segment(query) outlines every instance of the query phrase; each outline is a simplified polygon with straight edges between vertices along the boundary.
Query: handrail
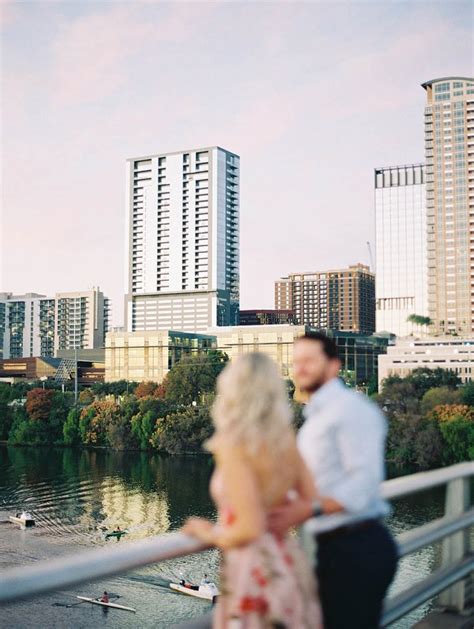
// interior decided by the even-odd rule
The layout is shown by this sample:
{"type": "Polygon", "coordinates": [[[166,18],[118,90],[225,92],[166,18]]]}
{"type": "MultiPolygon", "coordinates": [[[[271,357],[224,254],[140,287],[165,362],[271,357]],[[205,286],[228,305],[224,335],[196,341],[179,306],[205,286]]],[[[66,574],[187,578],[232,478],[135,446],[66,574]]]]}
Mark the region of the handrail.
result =
{"type": "Polygon", "coordinates": [[[382,627],[386,627],[404,616],[409,612],[432,598],[474,571],[474,557],[472,554],[452,565],[442,568],[434,572],[421,582],[414,585],[410,589],[399,594],[390,599],[386,604],[384,609],[382,621],[382,627]]]}
{"type": "Polygon", "coordinates": [[[155,536],[139,541],[121,544],[119,549],[111,547],[89,550],[55,559],[44,561],[28,566],[11,568],[0,573],[0,603],[10,602],[22,598],[52,591],[85,582],[126,572],[149,564],[190,554],[204,551],[207,547],[191,537],[178,533],[172,533],[167,535],[155,536]]]}
{"type": "MultiPolygon", "coordinates": [[[[140,541],[121,544],[119,548],[105,548],[90,550],[76,554],[27,566],[8,569],[0,573],[0,604],[90,581],[124,572],[157,562],[203,551],[209,548],[191,538],[180,533],[172,533],[160,536],[156,536],[140,541]]],[[[381,488],[384,497],[393,499],[459,479],[474,476],[474,463],[464,463],[446,468],[386,481],[381,488]]],[[[402,554],[405,554],[465,528],[473,523],[474,509],[456,517],[446,517],[400,536],[402,554]]],[[[306,526],[306,531],[315,534],[332,529],[358,519],[350,515],[332,515],[313,519],[306,526]]],[[[389,600],[388,609],[394,609],[393,602],[389,600]]],[[[462,565],[462,570],[467,569],[465,561],[462,565]]]]}
{"type": "Polygon", "coordinates": [[[407,555],[457,532],[465,529],[474,524],[474,508],[461,515],[453,517],[443,517],[430,522],[415,529],[404,532],[397,536],[397,542],[399,550],[399,556],[403,556],[407,555]]]}

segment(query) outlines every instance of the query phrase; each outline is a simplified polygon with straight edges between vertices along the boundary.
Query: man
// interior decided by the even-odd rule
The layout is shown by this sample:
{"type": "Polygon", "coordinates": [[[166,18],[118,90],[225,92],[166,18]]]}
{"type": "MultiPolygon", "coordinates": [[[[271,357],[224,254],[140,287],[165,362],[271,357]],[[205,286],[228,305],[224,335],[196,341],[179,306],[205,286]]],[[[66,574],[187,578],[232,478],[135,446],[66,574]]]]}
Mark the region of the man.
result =
{"type": "Polygon", "coordinates": [[[107,603],[109,603],[109,596],[107,592],[108,591],[104,591],[104,592],[100,600],[100,602],[107,603]]]}
{"type": "Polygon", "coordinates": [[[385,419],[377,407],[364,396],[347,388],[338,377],[341,365],[335,343],[322,333],[309,332],[296,341],[294,351],[294,374],[296,383],[302,391],[311,395],[305,411],[306,420],[298,435],[299,448],[315,480],[319,498],[315,503],[297,499],[273,511],[270,517],[270,526],[277,532],[324,514],[345,513],[357,516],[357,522],[317,535],[317,572],[325,629],[374,629],[379,626],[383,599],[396,571],[397,557],[396,547],[389,533],[379,520],[388,512],[388,507],[381,497],[380,484],[384,477],[384,450],[386,431],[385,419]]]}

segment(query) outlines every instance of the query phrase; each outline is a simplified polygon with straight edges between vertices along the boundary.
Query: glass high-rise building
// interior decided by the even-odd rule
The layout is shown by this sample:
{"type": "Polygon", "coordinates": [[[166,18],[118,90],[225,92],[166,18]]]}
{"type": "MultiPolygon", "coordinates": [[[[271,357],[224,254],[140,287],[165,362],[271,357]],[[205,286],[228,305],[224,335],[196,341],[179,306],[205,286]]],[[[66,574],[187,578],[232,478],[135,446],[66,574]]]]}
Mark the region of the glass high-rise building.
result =
{"type": "Polygon", "coordinates": [[[219,147],[210,147],[129,159],[127,163],[127,287],[125,320],[127,331],[168,329],[192,332],[202,332],[215,325],[234,325],[238,323],[239,301],[239,197],[240,157],[219,147]]]}
{"type": "Polygon", "coordinates": [[[428,312],[433,321],[433,330],[438,334],[470,334],[474,329],[474,79],[463,77],[447,77],[432,80],[422,84],[427,96],[425,111],[425,145],[426,169],[428,284],[428,312]]]}
{"type": "Polygon", "coordinates": [[[375,212],[376,234],[376,331],[390,332],[399,336],[405,336],[414,332],[418,333],[427,330],[407,321],[410,315],[428,316],[427,290],[426,200],[425,166],[422,164],[375,168],[375,212]]]}

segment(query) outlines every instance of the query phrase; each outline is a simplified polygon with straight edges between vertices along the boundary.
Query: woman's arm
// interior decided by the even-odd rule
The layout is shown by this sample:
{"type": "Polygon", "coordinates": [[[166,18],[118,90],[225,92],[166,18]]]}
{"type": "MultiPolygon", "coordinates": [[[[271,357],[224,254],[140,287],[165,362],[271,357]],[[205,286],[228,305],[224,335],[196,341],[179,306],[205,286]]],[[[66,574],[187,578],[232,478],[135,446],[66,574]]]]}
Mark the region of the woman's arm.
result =
{"type": "Polygon", "coordinates": [[[205,542],[226,549],[247,544],[258,538],[265,531],[265,514],[256,476],[251,464],[239,448],[220,445],[216,451],[216,468],[221,475],[226,494],[226,500],[231,506],[234,517],[232,523],[224,526],[213,526],[206,522],[195,518],[188,521],[184,528],[183,532],[193,535],[205,542]]]}

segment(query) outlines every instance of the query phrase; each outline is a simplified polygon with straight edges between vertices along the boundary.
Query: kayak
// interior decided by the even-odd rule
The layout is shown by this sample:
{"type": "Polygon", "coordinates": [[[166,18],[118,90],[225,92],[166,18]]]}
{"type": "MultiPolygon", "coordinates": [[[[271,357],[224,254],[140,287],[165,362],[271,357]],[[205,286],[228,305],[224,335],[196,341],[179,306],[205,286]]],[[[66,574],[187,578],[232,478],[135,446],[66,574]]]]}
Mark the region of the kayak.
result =
{"type": "Polygon", "coordinates": [[[122,536],[128,534],[128,531],[111,531],[113,532],[105,533],[105,538],[114,537],[120,538],[122,536]]]}
{"type": "Polygon", "coordinates": [[[174,583],[170,583],[169,587],[173,590],[180,593],[196,597],[201,599],[208,600],[212,601],[214,597],[219,595],[219,592],[217,588],[213,583],[205,585],[199,586],[199,588],[195,589],[178,584],[174,583]]]}
{"type": "Polygon", "coordinates": [[[75,596],[80,600],[94,604],[100,605],[105,607],[109,607],[122,610],[131,612],[136,613],[136,610],[132,608],[113,603],[106,603],[101,601],[97,599],[80,596],[75,596]]]}

